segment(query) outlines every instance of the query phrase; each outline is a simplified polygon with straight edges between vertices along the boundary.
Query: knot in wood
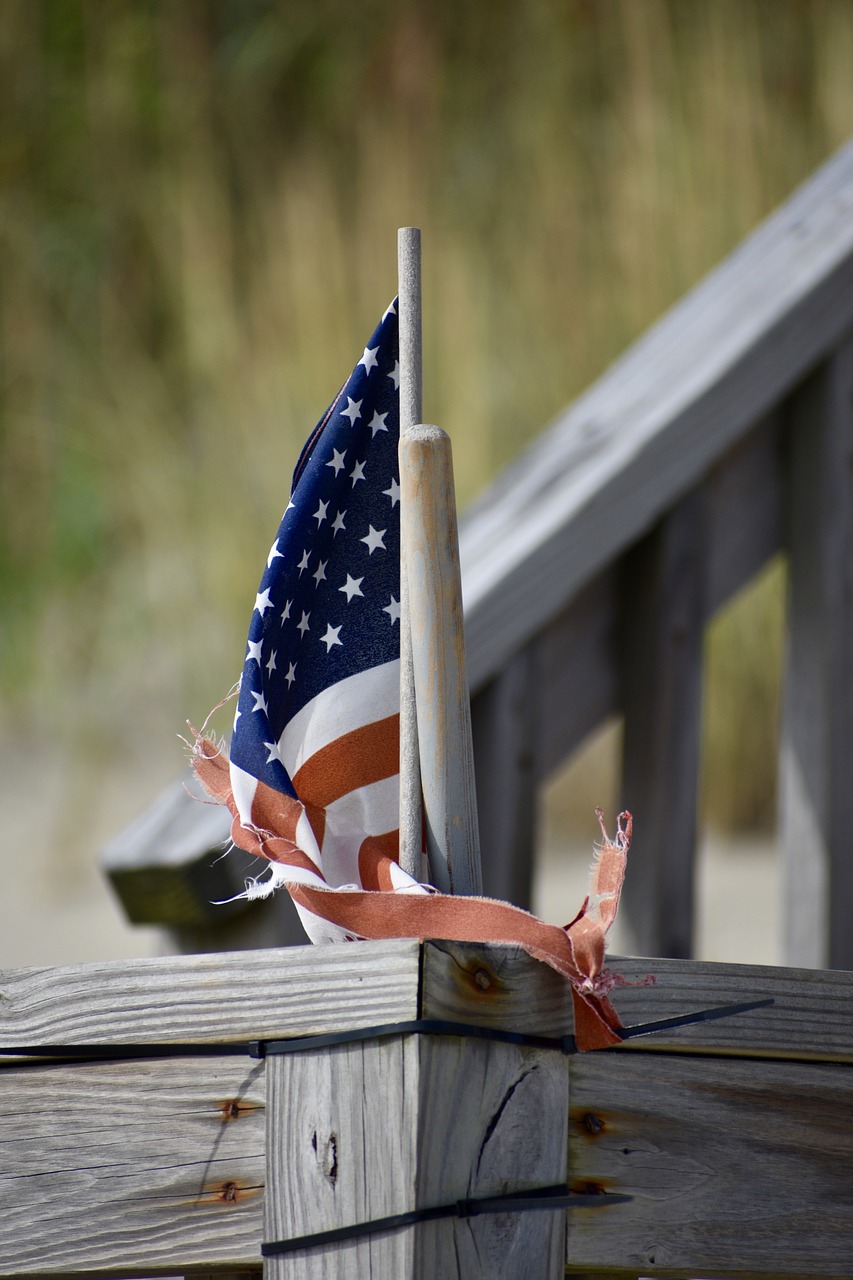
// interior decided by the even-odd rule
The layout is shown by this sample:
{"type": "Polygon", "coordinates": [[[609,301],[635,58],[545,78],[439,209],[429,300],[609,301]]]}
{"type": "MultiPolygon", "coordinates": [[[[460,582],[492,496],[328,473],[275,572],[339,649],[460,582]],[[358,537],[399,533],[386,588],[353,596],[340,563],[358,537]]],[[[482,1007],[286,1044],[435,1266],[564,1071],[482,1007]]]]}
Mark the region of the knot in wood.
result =
{"type": "Polygon", "coordinates": [[[492,981],[490,974],[483,968],[478,968],[474,974],[474,980],[475,984],[480,990],[485,991],[491,987],[492,981]]]}

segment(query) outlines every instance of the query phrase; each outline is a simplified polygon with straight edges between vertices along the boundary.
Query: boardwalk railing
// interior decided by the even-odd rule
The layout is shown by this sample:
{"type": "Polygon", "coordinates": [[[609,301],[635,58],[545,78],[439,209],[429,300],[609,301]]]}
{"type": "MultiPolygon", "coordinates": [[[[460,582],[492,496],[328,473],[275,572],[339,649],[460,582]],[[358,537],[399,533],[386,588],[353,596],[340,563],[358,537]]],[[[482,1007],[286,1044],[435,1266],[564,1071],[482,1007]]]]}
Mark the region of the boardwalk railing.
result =
{"type": "MultiPolygon", "coordinates": [[[[536,789],[604,719],[620,712],[625,717],[622,796],[636,816],[636,839],[623,907],[637,951],[687,957],[692,951],[703,631],[710,617],[779,550],[789,559],[783,725],[779,749],[787,959],[791,964],[853,968],[853,857],[848,848],[853,830],[853,168],[853,143],[836,155],[712,274],[680,302],[527,450],[464,516],[460,536],[485,892],[525,905],[530,895],[536,789]]],[[[126,832],[107,853],[106,864],[132,918],[164,922],[150,903],[161,895],[165,825],[126,832]]],[[[198,838],[169,862],[169,875],[191,885],[184,916],[171,916],[189,946],[211,896],[207,878],[210,845],[198,838]]]]}
{"type": "MultiPolygon", "coordinates": [[[[658,985],[620,988],[614,996],[627,1025],[720,1005],[765,1000],[772,1004],[725,1019],[662,1031],[604,1052],[572,1054],[569,987],[557,974],[513,948],[388,941],[15,971],[0,973],[0,1276],[20,1280],[183,1275],[231,1280],[260,1276],[262,1245],[359,1225],[366,1234],[264,1258],[265,1280],[372,1277],[376,1280],[555,1280],[563,1275],[630,1277],[711,1276],[753,1280],[850,1276],[853,1247],[850,1104],[853,975],[654,960],[658,985]],[[369,1225],[395,1215],[563,1185],[578,1198],[568,1210],[461,1213],[376,1231],[369,1225]],[[389,1026],[388,1034],[331,1046],[302,1042],[298,1052],[264,1054],[255,1043],[389,1026]],[[13,1046],[44,1047],[46,1063],[3,1056],[13,1046]],[[443,1021],[439,1033],[411,1034],[416,1019],[443,1021]],[[60,1062],[51,1046],[80,1047],[76,1061],[60,1062]]],[[[620,962],[627,979],[643,978],[646,961],[620,962]]]]}
{"type": "Polygon", "coordinates": [[[460,531],[484,866],[488,890],[523,899],[530,867],[535,787],[609,714],[625,715],[622,797],[636,817],[636,837],[623,907],[638,949],[647,954],[690,955],[697,811],[703,629],[711,615],[781,549],[788,557],[787,649],[780,754],[781,836],[784,852],[786,959],[793,964],[853,968],[853,852],[853,345],[853,143],[837,155],[632,348],[529,449],[467,514],[460,531]]]}

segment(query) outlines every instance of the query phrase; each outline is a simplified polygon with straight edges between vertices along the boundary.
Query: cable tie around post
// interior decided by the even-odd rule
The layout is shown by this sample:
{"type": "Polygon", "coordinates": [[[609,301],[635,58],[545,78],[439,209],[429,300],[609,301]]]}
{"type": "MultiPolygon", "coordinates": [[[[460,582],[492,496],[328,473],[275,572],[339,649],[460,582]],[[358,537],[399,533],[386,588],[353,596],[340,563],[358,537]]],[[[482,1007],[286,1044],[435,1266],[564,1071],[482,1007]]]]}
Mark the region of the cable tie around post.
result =
{"type": "Polygon", "coordinates": [[[589,1195],[570,1192],[564,1183],[518,1191],[492,1196],[459,1200],[439,1206],[412,1210],[399,1214],[283,1240],[261,1243],[261,1254],[265,1257],[278,1256],[401,1229],[424,1222],[453,1217],[463,1219],[492,1213],[521,1213],[535,1211],[560,1211],[570,1209],[598,1209],[629,1202],[633,1197],[617,1194],[589,1195]]]}
{"type": "MultiPolygon", "coordinates": [[[[551,1037],[440,1019],[417,1019],[343,1031],[286,1038],[252,1039],[247,1041],[146,1043],[142,1042],[86,1045],[40,1045],[0,1047],[0,1058],[24,1059],[28,1061],[0,1062],[0,1070],[55,1065],[84,1065],[94,1063],[154,1059],[203,1058],[221,1056],[246,1056],[258,1060],[270,1056],[314,1050],[408,1034],[443,1035],[484,1040],[555,1051],[571,1056],[579,1051],[573,1034],[551,1037]]],[[[617,1033],[622,1041],[700,1022],[715,1020],[769,1006],[775,1002],[771,997],[759,1000],[718,1007],[621,1028],[617,1033]]]]}

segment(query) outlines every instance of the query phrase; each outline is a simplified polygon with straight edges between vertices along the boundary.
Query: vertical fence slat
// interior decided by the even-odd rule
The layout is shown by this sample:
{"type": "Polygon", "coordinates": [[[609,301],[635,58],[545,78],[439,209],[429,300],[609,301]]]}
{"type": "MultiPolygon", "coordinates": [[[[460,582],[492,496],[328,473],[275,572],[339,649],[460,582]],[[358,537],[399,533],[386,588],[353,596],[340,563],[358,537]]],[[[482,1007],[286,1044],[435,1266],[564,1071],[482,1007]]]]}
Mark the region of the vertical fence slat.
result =
{"type": "Polygon", "coordinates": [[[530,647],[517,654],[497,677],[472,701],[472,725],[476,774],[480,840],[483,853],[483,893],[526,908],[530,905],[536,826],[536,744],[538,734],[535,659],[530,647]]]}
{"type": "Polygon", "coordinates": [[[706,525],[704,496],[699,492],[689,495],[625,558],[621,634],[625,723],[622,788],[623,803],[635,816],[634,841],[622,908],[632,948],[645,955],[689,957],[693,939],[693,899],[700,748],[706,525]]]}
{"type": "Polygon", "coordinates": [[[810,377],[791,399],[787,418],[788,442],[787,536],[789,555],[788,627],[780,753],[780,818],[784,876],[784,955],[790,965],[853,968],[853,932],[848,915],[853,904],[853,490],[853,343],[851,339],[810,377]]]}

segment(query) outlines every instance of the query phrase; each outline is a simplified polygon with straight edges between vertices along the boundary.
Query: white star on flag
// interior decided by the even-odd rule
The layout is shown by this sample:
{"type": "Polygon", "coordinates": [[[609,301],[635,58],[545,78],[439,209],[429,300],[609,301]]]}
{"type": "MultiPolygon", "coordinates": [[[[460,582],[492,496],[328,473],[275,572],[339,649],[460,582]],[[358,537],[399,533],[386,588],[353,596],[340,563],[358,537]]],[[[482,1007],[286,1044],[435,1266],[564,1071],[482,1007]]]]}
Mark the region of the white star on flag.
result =
{"type": "Polygon", "coordinates": [[[384,536],[387,530],[377,530],[370,524],[368,534],[359,540],[367,545],[369,553],[372,555],[375,550],[380,549],[385,550],[384,536]]]}
{"type": "Polygon", "coordinates": [[[341,626],[334,628],[328,623],[325,635],[321,638],[321,642],[326,644],[327,654],[331,649],[334,645],[342,645],[342,641],[338,638],[341,630],[341,626]]]}
{"type": "Polygon", "coordinates": [[[341,416],[348,418],[352,426],[361,416],[360,412],[363,401],[355,401],[351,398],[347,396],[347,408],[341,411],[341,416]]]}
{"type": "Polygon", "coordinates": [[[369,374],[372,368],[377,366],[377,360],[376,353],[378,347],[373,348],[365,347],[364,352],[358,364],[364,367],[365,371],[369,374]]]}

